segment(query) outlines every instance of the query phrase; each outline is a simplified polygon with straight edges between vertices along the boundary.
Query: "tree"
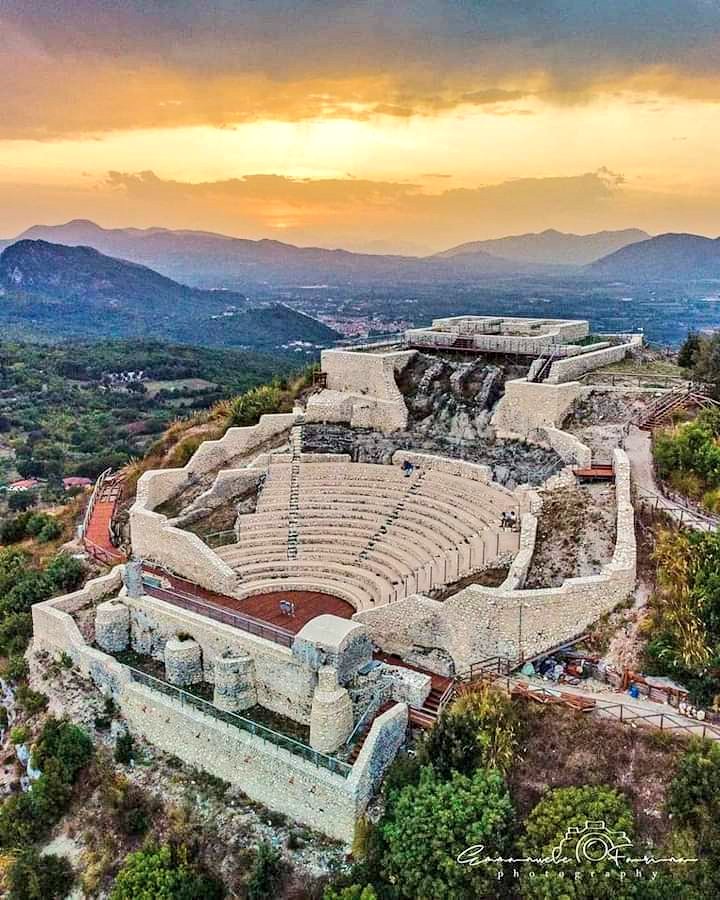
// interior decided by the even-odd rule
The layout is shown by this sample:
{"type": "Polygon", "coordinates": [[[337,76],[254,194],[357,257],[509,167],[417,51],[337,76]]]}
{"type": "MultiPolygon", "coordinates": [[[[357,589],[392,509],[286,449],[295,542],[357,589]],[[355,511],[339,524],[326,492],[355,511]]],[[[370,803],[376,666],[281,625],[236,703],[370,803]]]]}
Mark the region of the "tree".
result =
{"type": "Polygon", "coordinates": [[[284,868],[279,851],[267,843],[261,843],[248,881],[247,892],[248,900],[265,900],[265,898],[276,896],[283,876],[284,868]]]}
{"type": "Polygon", "coordinates": [[[377,900],[377,895],[372,886],[368,885],[364,886],[355,884],[344,888],[336,889],[330,887],[326,889],[323,896],[323,900],[377,900]]]}
{"type": "Polygon", "coordinates": [[[706,853],[710,847],[720,845],[720,745],[716,742],[698,740],[693,742],[680,760],[668,794],[668,810],[677,824],[691,830],[696,837],[700,853],[706,853]]]}
{"type": "Polygon", "coordinates": [[[186,848],[173,849],[168,845],[158,847],[151,845],[127,856],[116,878],[110,894],[110,900],[220,900],[224,893],[221,885],[188,862],[186,848]]]}
{"type": "Polygon", "coordinates": [[[418,786],[408,785],[394,797],[385,818],[379,827],[384,845],[382,860],[382,878],[395,887],[399,897],[415,900],[462,900],[495,895],[498,865],[460,865],[457,856],[472,846],[482,845],[487,856],[499,855],[506,848],[513,811],[510,797],[502,777],[497,770],[479,769],[470,777],[454,772],[449,780],[443,780],[430,766],[423,768],[418,786]]]}
{"type": "Polygon", "coordinates": [[[61,900],[67,896],[74,880],[74,875],[68,859],[55,855],[40,855],[35,848],[25,848],[14,857],[8,869],[6,877],[7,891],[7,900],[61,900]]]}
{"type": "Polygon", "coordinates": [[[59,764],[65,781],[73,783],[78,773],[90,760],[93,750],[92,740],[82,728],[67,721],[49,717],[46,721],[40,736],[34,747],[33,758],[35,767],[45,771],[49,759],[53,759],[59,764]]]}
{"type": "Polygon", "coordinates": [[[684,368],[692,369],[696,364],[701,344],[701,338],[699,333],[695,331],[689,331],[678,354],[678,365],[684,368]]]}
{"type": "Polygon", "coordinates": [[[634,822],[631,809],[625,797],[614,789],[602,786],[583,786],[555,789],[545,794],[526,819],[525,833],[520,842],[518,856],[536,859],[556,859],[539,870],[536,863],[524,864],[521,876],[522,897],[527,900],[555,900],[559,897],[569,900],[625,900],[636,896],[636,885],[621,866],[617,868],[612,860],[603,856],[606,846],[626,844],[625,852],[640,857],[629,845],[634,833],[634,822]],[[587,823],[603,822],[601,834],[586,829],[587,823]]]}
{"type": "Polygon", "coordinates": [[[429,735],[422,752],[422,760],[432,764],[440,775],[448,778],[453,770],[470,775],[478,767],[496,768],[506,772],[513,760],[517,727],[511,701],[503,694],[489,685],[484,684],[463,694],[447,709],[443,712],[429,735]]]}
{"type": "Polygon", "coordinates": [[[696,380],[704,382],[714,397],[720,397],[720,332],[715,332],[712,336],[700,339],[700,343],[695,356],[693,374],[696,380]]]}

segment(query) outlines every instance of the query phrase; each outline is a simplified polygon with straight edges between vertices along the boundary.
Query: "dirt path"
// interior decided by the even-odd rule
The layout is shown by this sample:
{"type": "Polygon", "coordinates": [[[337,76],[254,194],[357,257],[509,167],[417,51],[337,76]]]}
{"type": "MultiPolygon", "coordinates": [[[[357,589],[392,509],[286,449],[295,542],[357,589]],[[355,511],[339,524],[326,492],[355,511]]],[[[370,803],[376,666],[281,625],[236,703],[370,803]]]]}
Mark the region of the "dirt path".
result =
{"type": "Polygon", "coordinates": [[[549,683],[539,678],[528,678],[516,677],[510,679],[510,683],[526,683],[534,690],[545,690],[556,695],[561,694],[575,695],[594,700],[596,705],[590,713],[605,718],[612,718],[628,723],[631,727],[646,726],[660,728],[678,733],[688,733],[720,742],[720,728],[682,715],[673,707],[643,698],[634,699],[626,693],[611,691],[606,689],[592,690],[579,686],[568,686],[549,683]]]}
{"type": "Polygon", "coordinates": [[[716,531],[716,525],[713,520],[696,512],[689,507],[684,507],[664,496],[656,482],[652,457],[650,433],[642,430],[633,425],[630,429],[625,441],[625,449],[630,462],[633,482],[639,499],[652,504],[655,508],[664,512],[680,524],[702,531],[716,531]]]}

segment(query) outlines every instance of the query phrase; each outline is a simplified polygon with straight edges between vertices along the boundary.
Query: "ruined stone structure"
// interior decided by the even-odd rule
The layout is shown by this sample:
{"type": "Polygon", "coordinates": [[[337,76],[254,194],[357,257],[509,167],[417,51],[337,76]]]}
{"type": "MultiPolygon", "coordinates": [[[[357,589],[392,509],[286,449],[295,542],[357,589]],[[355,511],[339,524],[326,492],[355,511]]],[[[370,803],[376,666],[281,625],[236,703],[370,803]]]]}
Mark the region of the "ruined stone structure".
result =
{"type": "Polygon", "coordinates": [[[325,386],[292,414],[263,416],[255,427],[229,429],[222,439],[204,443],[183,468],[147,472],[140,479],[130,521],[134,561],[75,593],[33,607],[35,646],[68,654],[101,689],[114,695],[132,732],[240,787],[252,798],[346,842],[405,737],[408,722],[445,680],[485,657],[500,655],[516,661],[573,637],[628,596],[635,582],[635,541],[627,457],[615,450],[616,541],[613,556],[595,576],[568,579],[556,588],[524,589],[534,550],[541,493],[575,482],[573,467],[591,465],[591,450],[562,428],[564,418],[586,389],[571,377],[628,353],[633,341],[622,335],[587,343],[587,322],[462,316],[407,333],[407,345],[431,350],[396,348],[324,351],[322,358],[325,386]],[[160,682],[114,658],[127,647],[165,666],[160,682]],[[508,574],[497,588],[472,583],[480,572],[501,566],[508,574]],[[442,442],[444,408],[438,390],[453,393],[451,434],[442,442]],[[378,434],[378,454],[359,462],[357,434],[366,444],[378,434]],[[324,427],[343,438],[342,448],[317,440],[324,427]],[[542,475],[531,484],[523,457],[539,461],[542,475]],[[83,637],[76,617],[94,620],[94,641],[83,637]],[[482,442],[492,447],[488,463],[473,461],[482,442]],[[526,357],[524,368],[498,360],[502,354],[526,357]],[[304,451],[304,429],[312,427],[316,444],[304,451]],[[203,683],[213,687],[201,697],[184,689],[203,683]],[[276,717],[278,730],[262,724],[262,713],[276,717]],[[282,730],[282,720],[292,720],[294,738],[282,730]],[[488,364],[473,355],[485,353],[496,359],[488,364]]]}

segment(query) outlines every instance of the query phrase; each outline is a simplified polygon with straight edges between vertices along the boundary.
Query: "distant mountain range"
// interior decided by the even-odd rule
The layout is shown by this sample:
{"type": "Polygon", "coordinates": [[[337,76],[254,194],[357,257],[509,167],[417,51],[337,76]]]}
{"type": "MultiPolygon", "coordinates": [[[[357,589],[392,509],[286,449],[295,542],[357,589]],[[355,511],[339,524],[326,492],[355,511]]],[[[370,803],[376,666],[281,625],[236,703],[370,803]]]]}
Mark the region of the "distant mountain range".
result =
{"type": "Polygon", "coordinates": [[[490,254],[525,264],[550,265],[567,265],[584,266],[633,243],[649,239],[650,235],[640,229],[629,229],[618,231],[606,231],[585,235],[578,235],[549,229],[539,233],[531,233],[497,239],[464,243],[436,255],[435,259],[455,259],[478,253],[490,254]]]}
{"type": "Polygon", "coordinates": [[[587,266],[588,273],[598,278],[633,282],[671,280],[684,281],[714,279],[720,279],[720,240],[691,234],[663,234],[648,240],[625,247],[587,266]]]}
{"type": "Polygon", "coordinates": [[[88,220],[75,220],[61,226],[33,226],[17,238],[93,247],[103,253],[146,265],[182,283],[214,287],[229,286],[246,289],[259,285],[276,287],[320,283],[330,284],[424,282],[433,283],[466,282],[489,276],[510,276],[572,269],[647,235],[637,229],[580,236],[553,231],[461,245],[441,253],[426,257],[357,253],[344,250],[297,246],[272,240],[253,241],[200,231],[175,231],[159,228],[105,229],[88,220]]]}
{"type": "Polygon", "coordinates": [[[322,283],[377,283],[446,280],[458,277],[457,273],[480,275],[511,275],[518,271],[517,264],[486,254],[459,264],[434,262],[431,258],[354,253],[340,249],[303,248],[273,240],[249,240],[196,231],[173,231],[159,228],[143,229],[104,229],[89,221],[77,220],[58,226],[36,226],[23,233],[19,239],[40,239],[57,243],[92,247],[103,253],[146,265],[182,283],[212,287],[226,286],[247,289],[264,285],[275,287],[322,283]]]}
{"type": "Polygon", "coordinates": [[[110,257],[88,247],[59,245],[44,241],[23,239],[6,247],[0,255],[0,320],[6,329],[32,329],[36,337],[80,336],[151,337],[209,346],[242,346],[271,349],[295,340],[326,344],[338,338],[338,333],[315,320],[280,304],[251,305],[242,293],[204,290],[180,284],[142,265],[110,257]]]}
{"type": "MultiPolygon", "coordinates": [[[[88,220],[75,220],[62,225],[31,227],[16,240],[48,241],[56,244],[91,247],[103,254],[143,265],[180,284],[242,291],[310,285],[471,284],[488,279],[538,275],[629,281],[700,280],[720,278],[720,242],[708,238],[683,234],[668,234],[651,237],[639,228],[579,235],[554,230],[461,244],[437,254],[423,257],[349,252],[345,250],[297,246],[273,240],[249,240],[201,231],[176,231],[160,228],[105,229],[88,220]]],[[[0,250],[12,242],[0,242],[0,250]]]]}

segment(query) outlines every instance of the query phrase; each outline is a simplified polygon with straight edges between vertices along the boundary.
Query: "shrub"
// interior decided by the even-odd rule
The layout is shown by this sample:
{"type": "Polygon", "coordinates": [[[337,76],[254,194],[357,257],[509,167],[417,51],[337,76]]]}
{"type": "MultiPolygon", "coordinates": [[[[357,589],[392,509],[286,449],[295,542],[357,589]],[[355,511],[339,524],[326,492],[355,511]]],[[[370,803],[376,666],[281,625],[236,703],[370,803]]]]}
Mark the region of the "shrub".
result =
{"type": "Polygon", "coordinates": [[[19,725],[12,728],[10,732],[10,739],[12,743],[16,745],[21,744],[25,744],[30,738],[30,731],[27,726],[19,725]]]}
{"type": "Polygon", "coordinates": [[[22,847],[38,839],[61,818],[68,805],[73,785],[81,769],[89,760],[92,753],[92,744],[86,733],[80,728],[65,721],[48,718],[33,751],[33,766],[41,769],[42,773],[28,793],[11,797],[0,806],[0,847],[22,847]]]}
{"type": "Polygon", "coordinates": [[[331,887],[326,889],[323,896],[323,900],[377,900],[377,895],[373,887],[369,885],[365,886],[354,884],[353,885],[343,888],[337,890],[331,887]]]}
{"type": "Polygon", "coordinates": [[[512,763],[516,741],[517,726],[511,700],[490,685],[483,685],[463,694],[447,709],[443,712],[430,733],[422,752],[423,760],[433,764],[439,774],[448,778],[453,770],[470,775],[477,767],[496,768],[506,772],[512,763]]]}
{"type": "Polygon", "coordinates": [[[67,896],[74,881],[74,875],[69,862],[63,857],[55,855],[40,855],[35,848],[25,848],[12,859],[6,874],[7,900],[61,900],[67,896]]]}
{"type": "Polygon", "coordinates": [[[701,847],[720,837],[720,743],[707,741],[695,741],[681,758],[669,790],[668,799],[668,809],[678,824],[693,830],[701,847]]]}
{"type": "Polygon", "coordinates": [[[391,808],[379,827],[384,845],[381,864],[383,880],[395,886],[400,898],[445,898],[494,896],[498,867],[482,865],[471,866],[457,864],[457,856],[469,846],[482,844],[490,856],[501,853],[507,844],[512,817],[512,804],[502,776],[495,770],[479,769],[470,777],[454,772],[449,780],[442,780],[431,767],[424,767],[418,786],[407,785],[395,798],[391,808]]]}
{"type": "Polygon", "coordinates": [[[92,740],[82,728],[67,721],[49,717],[46,721],[41,734],[34,748],[33,759],[36,768],[44,769],[50,759],[54,760],[60,765],[64,779],[69,783],[73,783],[78,773],[91,760],[93,749],[92,740]]]}
{"type": "MultiPolygon", "coordinates": [[[[565,839],[569,828],[583,829],[588,821],[602,821],[609,832],[624,832],[631,841],[635,830],[632,811],[625,797],[614,789],[602,786],[584,786],[554,789],[545,794],[526,819],[524,835],[521,840],[519,856],[537,858],[551,858],[557,847],[568,861],[561,866],[548,866],[539,878],[535,864],[526,864],[521,873],[522,896],[528,900],[555,900],[561,896],[570,900],[615,900],[626,896],[623,886],[627,874],[621,865],[616,867],[611,859],[584,860],[576,863],[575,854],[578,841],[583,837],[565,839]]],[[[642,855],[627,848],[631,856],[642,855]]],[[[593,848],[587,847],[590,856],[593,848]]]]}
{"type": "Polygon", "coordinates": [[[151,845],[127,856],[116,878],[110,894],[110,900],[219,900],[223,895],[222,885],[188,862],[186,848],[174,849],[167,845],[160,847],[151,845]]]}
{"type": "Polygon", "coordinates": [[[27,662],[22,654],[16,653],[9,657],[3,669],[3,677],[12,682],[17,682],[23,679],[27,676],[29,669],[27,662]]]}
{"type": "Polygon", "coordinates": [[[125,765],[129,765],[133,757],[133,739],[129,732],[125,731],[117,736],[116,741],[114,757],[117,762],[125,765]]]}
{"type": "Polygon", "coordinates": [[[29,717],[42,711],[47,707],[48,699],[44,693],[36,691],[30,688],[26,684],[22,684],[17,688],[16,695],[16,700],[18,704],[29,717]]]}
{"type": "Polygon", "coordinates": [[[248,900],[266,900],[266,898],[277,896],[280,883],[284,873],[284,868],[280,852],[267,843],[261,843],[247,884],[247,894],[248,900]]]}

